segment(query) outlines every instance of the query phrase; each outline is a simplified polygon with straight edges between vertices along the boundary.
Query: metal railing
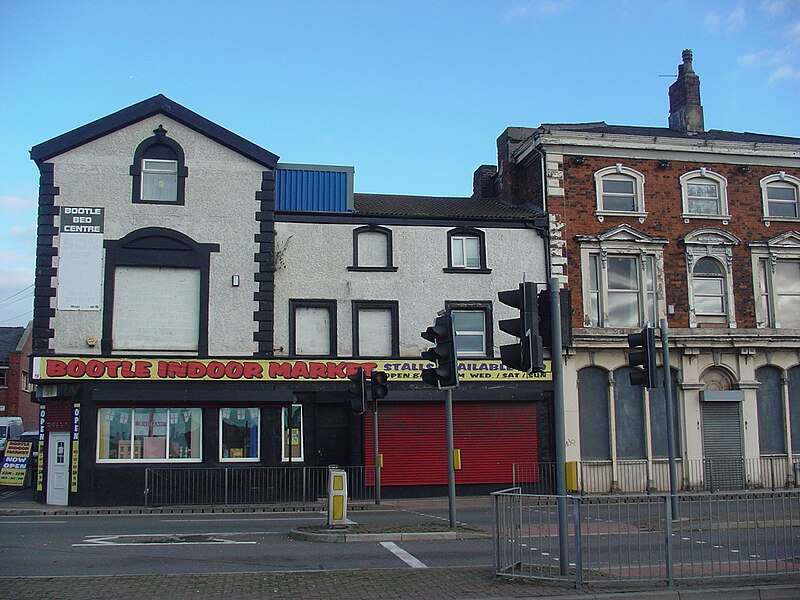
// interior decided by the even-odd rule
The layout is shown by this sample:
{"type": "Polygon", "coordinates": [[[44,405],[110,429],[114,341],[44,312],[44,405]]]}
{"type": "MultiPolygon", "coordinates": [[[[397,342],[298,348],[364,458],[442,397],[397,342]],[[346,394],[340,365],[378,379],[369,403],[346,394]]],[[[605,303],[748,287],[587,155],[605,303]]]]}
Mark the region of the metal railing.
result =
{"type": "MultiPolygon", "coordinates": [[[[327,497],[328,467],[245,467],[149,468],[145,470],[145,487],[144,494],[145,506],[186,505],[278,504],[287,503],[315,503],[327,497]]],[[[361,466],[351,467],[339,467],[347,471],[349,499],[356,501],[369,501],[374,499],[374,488],[371,475],[372,470],[361,466]]]]}
{"type": "MultiPolygon", "coordinates": [[[[797,488],[800,475],[800,458],[795,457],[791,460],[786,456],[765,456],[746,460],[742,458],[729,459],[677,460],[678,488],[684,492],[700,491],[717,492],[721,491],[769,489],[774,490],[797,488]]],[[[651,461],[643,460],[597,461],[577,461],[577,486],[569,491],[585,494],[604,494],[617,493],[630,494],[668,492],[670,488],[668,463],[666,459],[655,459],[651,461]]],[[[555,463],[513,463],[512,468],[512,486],[519,487],[526,493],[540,494],[555,493],[555,463]]]]}
{"type": "Polygon", "coordinates": [[[681,494],[677,496],[679,516],[674,520],[669,495],[571,496],[544,496],[521,493],[519,487],[492,493],[494,517],[494,568],[496,576],[570,580],[578,587],[592,581],[663,580],[671,584],[677,579],[799,573],[800,533],[800,491],[764,492],[747,492],[732,494],[681,494]],[[559,498],[568,504],[568,556],[560,556],[557,508],[559,498]],[[561,560],[568,561],[569,569],[561,569],[561,560]]]}

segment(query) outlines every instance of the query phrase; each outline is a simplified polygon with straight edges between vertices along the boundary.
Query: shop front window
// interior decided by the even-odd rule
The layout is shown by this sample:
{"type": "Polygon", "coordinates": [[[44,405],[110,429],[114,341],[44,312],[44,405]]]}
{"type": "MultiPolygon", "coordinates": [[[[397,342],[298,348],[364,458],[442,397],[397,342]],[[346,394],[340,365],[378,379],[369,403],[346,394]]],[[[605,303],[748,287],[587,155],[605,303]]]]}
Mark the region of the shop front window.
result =
{"type": "Polygon", "coordinates": [[[259,461],[260,432],[260,408],[221,408],[220,413],[220,461],[259,461]]]}
{"type": "Polygon", "coordinates": [[[201,421],[202,411],[198,408],[101,408],[98,412],[98,447],[97,456],[98,462],[119,461],[145,461],[149,462],[170,461],[200,461],[202,457],[201,446],[201,421]]]}

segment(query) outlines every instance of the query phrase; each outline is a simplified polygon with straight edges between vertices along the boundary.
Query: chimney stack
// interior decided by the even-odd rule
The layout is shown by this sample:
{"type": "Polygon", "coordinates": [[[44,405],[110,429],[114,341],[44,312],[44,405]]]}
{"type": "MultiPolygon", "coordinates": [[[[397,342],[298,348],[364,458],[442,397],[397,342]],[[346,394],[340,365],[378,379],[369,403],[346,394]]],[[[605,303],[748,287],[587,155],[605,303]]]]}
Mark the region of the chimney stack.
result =
{"type": "Polygon", "coordinates": [[[691,49],[685,49],[682,54],[683,63],[678,66],[678,78],[669,88],[670,111],[669,116],[669,128],[686,133],[699,133],[704,131],[704,124],[703,109],[700,102],[700,78],[693,70],[692,63],[693,55],[691,49]]]}

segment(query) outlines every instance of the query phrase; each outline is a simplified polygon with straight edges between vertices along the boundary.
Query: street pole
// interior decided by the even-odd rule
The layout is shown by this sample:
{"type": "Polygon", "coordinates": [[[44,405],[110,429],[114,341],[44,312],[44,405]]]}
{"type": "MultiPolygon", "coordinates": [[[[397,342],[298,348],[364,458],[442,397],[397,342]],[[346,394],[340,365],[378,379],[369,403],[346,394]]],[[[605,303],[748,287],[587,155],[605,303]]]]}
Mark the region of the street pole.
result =
{"type": "Polygon", "coordinates": [[[555,441],[556,476],[559,542],[559,556],[560,572],[562,576],[569,575],[569,538],[566,497],[566,455],[563,372],[560,293],[560,282],[558,277],[549,277],[548,284],[550,299],[551,327],[552,336],[551,355],[551,365],[553,385],[555,441]]]}
{"type": "Polygon", "coordinates": [[[449,524],[451,529],[455,529],[457,525],[456,521],[455,490],[454,446],[453,427],[452,398],[452,389],[447,389],[445,401],[446,423],[447,452],[448,458],[448,489],[449,511],[449,524]]]}
{"type": "Polygon", "coordinates": [[[373,401],[373,434],[374,456],[374,475],[375,497],[375,504],[379,506],[381,498],[380,467],[379,459],[380,459],[378,440],[378,401],[376,397],[373,401]]]}
{"type": "Polygon", "coordinates": [[[667,432],[667,436],[670,488],[670,492],[672,511],[672,519],[679,519],[679,505],[677,495],[677,475],[674,418],[674,411],[669,354],[668,331],[667,319],[660,319],[660,334],[662,346],[662,355],[667,432]]]}

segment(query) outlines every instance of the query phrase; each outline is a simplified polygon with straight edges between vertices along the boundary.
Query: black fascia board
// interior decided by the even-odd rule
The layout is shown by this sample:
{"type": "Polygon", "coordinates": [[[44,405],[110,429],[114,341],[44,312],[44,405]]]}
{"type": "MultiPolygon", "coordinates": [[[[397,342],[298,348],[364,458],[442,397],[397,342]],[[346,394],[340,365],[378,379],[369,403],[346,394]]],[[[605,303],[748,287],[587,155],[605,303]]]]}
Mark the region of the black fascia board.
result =
{"type": "Polygon", "coordinates": [[[272,169],[276,169],[279,157],[272,153],[171,100],[162,94],[154,96],[56,137],[36,145],[30,151],[31,159],[39,164],[63,153],[110,134],[142,120],[158,114],[163,114],[232,150],[260,164],[272,169]]]}

